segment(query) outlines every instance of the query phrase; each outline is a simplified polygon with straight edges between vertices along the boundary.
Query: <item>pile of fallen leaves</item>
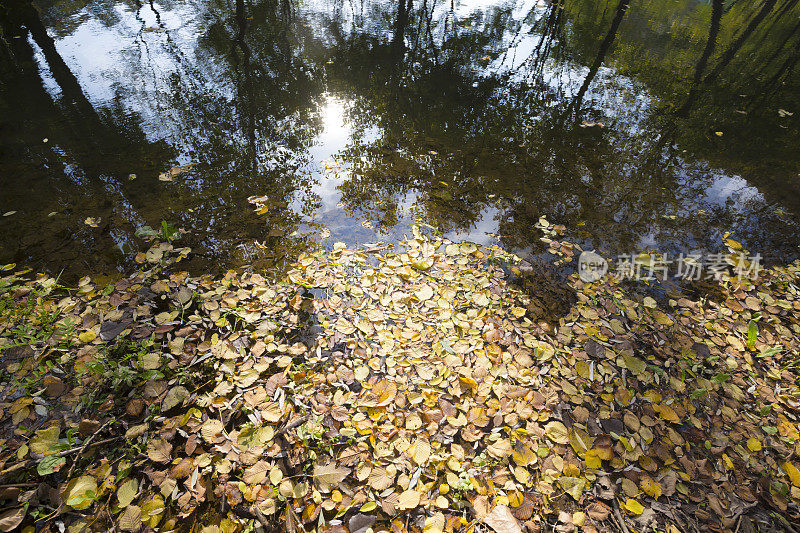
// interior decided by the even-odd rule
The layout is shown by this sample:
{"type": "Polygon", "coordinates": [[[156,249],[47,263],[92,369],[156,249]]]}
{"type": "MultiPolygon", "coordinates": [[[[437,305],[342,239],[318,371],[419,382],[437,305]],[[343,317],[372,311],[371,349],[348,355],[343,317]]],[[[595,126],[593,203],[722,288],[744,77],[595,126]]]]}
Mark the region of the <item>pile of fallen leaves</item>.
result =
{"type": "MultiPolygon", "coordinates": [[[[141,271],[108,284],[85,278],[75,291],[60,287],[51,277],[10,274],[0,280],[0,345],[4,370],[0,414],[3,419],[0,453],[0,530],[57,531],[255,531],[463,531],[488,527],[499,533],[527,531],[740,531],[789,530],[800,521],[800,438],[798,434],[800,323],[800,264],[764,270],[755,281],[726,276],[715,300],[642,296],[610,277],[588,285],[570,277],[577,303],[554,326],[530,320],[531,299],[509,280],[517,258],[500,250],[428,236],[418,232],[395,248],[377,245],[354,251],[342,245],[300,257],[285,279],[274,283],[253,272],[198,278],[176,270],[176,262],[189,252],[161,242],[139,257],[141,271]]],[[[550,234],[551,248],[569,255],[573,247],[550,234]]]]}

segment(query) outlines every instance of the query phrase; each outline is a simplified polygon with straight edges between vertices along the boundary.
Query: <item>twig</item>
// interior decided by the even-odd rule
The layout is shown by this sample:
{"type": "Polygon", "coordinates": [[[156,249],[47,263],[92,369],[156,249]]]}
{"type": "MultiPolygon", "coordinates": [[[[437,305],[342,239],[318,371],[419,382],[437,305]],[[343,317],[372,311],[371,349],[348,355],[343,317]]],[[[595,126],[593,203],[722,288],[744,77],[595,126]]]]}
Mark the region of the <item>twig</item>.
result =
{"type": "Polygon", "coordinates": [[[256,504],[253,504],[250,509],[250,511],[266,530],[268,531],[271,529],[271,525],[268,519],[264,513],[260,510],[256,504]]]}
{"type": "MultiPolygon", "coordinates": [[[[124,438],[123,436],[119,436],[106,439],[89,444],[62,451],[55,454],[58,457],[63,457],[84,449],[110,443],[124,438]]],[[[18,463],[4,470],[0,471],[0,479],[8,475],[33,465],[34,461],[29,459],[18,463]]]]}
{"type": "Polygon", "coordinates": [[[746,506],[741,509],[732,517],[732,521],[736,523],[735,533],[738,533],[741,525],[741,521],[744,515],[751,509],[757,506],[759,502],[755,502],[746,506]]]}
{"type": "Polygon", "coordinates": [[[624,533],[630,533],[629,529],[628,529],[620,512],[619,506],[615,497],[613,503],[613,508],[615,516],[623,532],[624,533]]]}
{"type": "Polygon", "coordinates": [[[78,451],[77,455],[67,474],[66,478],[67,480],[71,479],[74,469],[77,464],[80,457],[92,440],[110,424],[112,420],[110,420],[105,423],[99,428],[90,436],[86,440],[83,444],[78,451]]]}

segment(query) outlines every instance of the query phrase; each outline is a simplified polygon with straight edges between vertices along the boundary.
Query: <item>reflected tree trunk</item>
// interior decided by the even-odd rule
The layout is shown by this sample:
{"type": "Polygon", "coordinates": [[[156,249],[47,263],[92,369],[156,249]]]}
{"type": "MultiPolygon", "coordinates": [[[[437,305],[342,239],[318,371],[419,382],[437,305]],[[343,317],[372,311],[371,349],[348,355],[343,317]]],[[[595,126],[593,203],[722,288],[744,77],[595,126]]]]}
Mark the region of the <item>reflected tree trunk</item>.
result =
{"type": "MultiPolygon", "coordinates": [[[[49,36],[37,9],[29,2],[14,2],[4,9],[0,9],[0,22],[5,38],[11,37],[8,48],[13,62],[9,67],[13,72],[14,88],[12,101],[27,103],[35,98],[41,103],[29,106],[31,113],[52,118],[60,127],[47,136],[58,141],[73,156],[84,173],[95,182],[103,175],[123,175],[128,168],[115,169],[115,165],[128,166],[119,155],[139,151],[148,145],[139,131],[124,131],[101,116],[88,99],[77,78],[57,50],[53,38],[49,36]],[[41,50],[50,73],[62,96],[59,102],[46,88],[28,35],[41,50]]],[[[168,155],[164,150],[155,157],[163,161],[168,160],[168,155]]]]}
{"type": "Polygon", "coordinates": [[[237,72],[237,86],[240,100],[239,113],[246,115],[242,117],[242,127],[246,131],[248,142],[247,153],[250,169],[254,174],[257,170],[256,152],[255,113],[253,106],[253,88],[251,58],[251,52],[245,40],[247,29],[247,18],[245,10],[244,0],[236,0],[235,15],[235,22],[237,29],[232,45],[233,62],[237,72]],[[241,52],[241,62],[237,51],[237,47],[241,52]]]}
{"type": "Polygon", "coordinates": [[[392,45],[396,49],[395,54],[401,54],[404,50],[404,38],[406,29],[413,0],[398,0],[397,14],[392,45]]]}
{"type": "Polygon", "coordinates": [[[599,69],[602,65],[608,52],[616,37],[620,25],[629,6],[630,0],[619,0],[611,26],[600,45],[597,55],[587,75],[574,100],[570,105],[570,109],[577,111],[580,107],[583,98],[599,69]]]}
{"type": "Polygon", "coordinates": [[[743,45],[774,7],[778,0],[765,0],[760,10],[737,39],[728,48],[722,55],[718,63],[705,79],[704,83],[710,82],[715,80],[736,55],[743,45]]]}
{"type": "Polygon", "coordinates": [[[713,0],[711,18],[708,38],[704,49],[699,59],[694,72],[692,87],[685,103],[676,113],[677,116],[686,117],[696,98],[702,82],[702,77],[707,67],[708,61],[716,47],[724,5],[724,0],[713,0]]]}

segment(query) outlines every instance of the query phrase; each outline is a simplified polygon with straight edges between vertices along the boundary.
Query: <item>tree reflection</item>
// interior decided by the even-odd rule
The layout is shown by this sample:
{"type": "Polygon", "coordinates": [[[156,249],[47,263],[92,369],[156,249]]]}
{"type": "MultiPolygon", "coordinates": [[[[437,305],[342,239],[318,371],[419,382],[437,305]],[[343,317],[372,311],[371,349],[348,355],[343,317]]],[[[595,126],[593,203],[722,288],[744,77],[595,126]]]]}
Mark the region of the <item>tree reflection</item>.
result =
{"type": "MultiPolygon", "coordinates": [[[[523,7],[511,1],[470,8],[453,1],[294,2],[287,0],[102,1],[81,5],[41,0],[42,15],[32,6],[2,13],[2,105],[19,133],[1,138],[16,151],[4,163],[10,171],[30,173],[55,204],[33,208],[3,238],[3,259],[61,264],[81,258],[88,263],[117,245],[134,243],[135,226],[165,219],[193,230],[190,241],[208,265],[253,262],[266,268],[310,245],[298,232],[318,208],[320,138],[324,130],[323,107],[330,96],[345,102],[348,144],[337,156],[347,178],[338,188],[346,210],[390,231],[409,222],[409,210],[444,230],[467,231],[484,222],[508,247],[527,248],[539,242],[534,224],[542,214],[582,232],[588,243],[621,253],[649,245],[663,248],[714,247],[722,230],[739,227],[753,248],[787,249],[781,239],[797,227],[774,208],[798,211],[798,139],[800,34],[797,0],[766,0],[760,3],[678,0],[668,2],[560,0],[523,7]],[[71,38],[111,48],[118,63],[97,74],[69,54],[71,38]],[[195,163],[194,169],[167,185],[155,178],[171,166],[195,163]],[[250,195],[268,196],[266,214],[255,216],[246,199],[250,195]],[[108,222],[104,232],[92,232],[81,223],[85,216],[99,216],[108,222]],[[44,236],[59,226],[62,239],[30,241],[30,226],[44,236]],[[758,186],[763,196],[729,191],[743,185],[737,175],[758,186]],[[71,249],[68,261],[51,258],[59,246],[71,249]],[[266,243],[266,250],[241,251],[253,239],[266,243]],[[44,218],[49,211],[70,212],[69,220],[44,218]],[[68,244],[75,233],[81,244],[68,244]]],[[[10,181],[6,198],[24,205],[28,186],[10,181]]]]}
{"type": "MultiPolygon", "coordinates": [[[[455,21],[452,10],[442,14],[437,24],[423,4],[412,16],[426,36],[440,34],[438,42],[411,35],[408,40],[427,44],[406,58],[405,83],[393,84],[381,40],[358,34],[342,45],[348,53],[333,56],[332,84],[354,102],[351,120],[363,129],[376,125],[381,133],[377,140],[359,136],[341,158],[353,165],[353,177],[341,187],[348,208],[390,228],[402,218],[401,205],[412,197],[419,214],[444,229],[469,230],[484,213],[493,213],[505,245],[524,247],[537,240],[533,224],[544,213],[573,227],[586,227],[591,241],[623,252],[651,243],[674,249],[693,245],[714,247],[722,230],[748,225],[751,240],[772,247],[780,239],[765,229],[786,226],[768,207],[772,202],[794,207],[793,201],[768,193],[766,201],[741,196],[735,210],[702,199],[717,177],[710,167],[683,155],[697,143],[685,133],[713,135],[715,113],[706,109],[692,115],[691,129],[634,103],[610,110],[606,86],[591,89],[601,66],[611,64],[624,71],[637,69],[638,78],[658,89],[665,79],[677,79],[672,58],[657,65],[669,74],[647,69],[647,61],[635,61],[632,55],[650,54],[639,22],[654,17],[641,4],[620,0],[611,11],[610,22],[602,23],[607,13],[581,1],[551,6],[541,12],[511,15],[511,8],[482,10],[479,25],[469,18],[455,21]],[[530,58],[511,74],[492,73],[480,64],[513,54],[510,48],[526,21],[530,32],[541,32],[530,58]],[[554,58],[586,58],[590,68],[577,87],[553,70],[554,58]],[[588,121],[604,122],[603,126],[570,123],[563,118],[578,109],[587,93],[593,96],[583,115],[588,121]],[[608,27],[598,47],[592,43],[597,27],[608,27]],[[635,9],[628,28],[622,23],[630,8],[635,9]],[[442,30],[449,27],[462,28],[458,35],[442,30]],[[564,32],[562,12],[571,16],[564,32]],[[555,35],[563,35],[564,40],[554,45],[555,35]],[[525,73],[526,83],[517,82],[525,73]]],[[[723,23],[722,1],[710,5],[708,37],[696,60],[687,99],[678,91],[661,96],[660,106],[684,107],[679,114],[688,118],[692,99],[719,91],[719,78],[773,9],[774,3],[751,7],[752,17],[705,73],[714,53],[721,27],[729,36],[743,12],[734,10],[723,23]]],[[[753,178],[736,158],[716,158],[713,164],[753,178]]],[[[635,82],[622,81],[621,97],[636,91],[635,82]]],[[[798,164],[796,154],[785,159],[784,167],[798,164]]],[[[785,79],[788,64],[773,71],[785,79]]],[[[767,46],[751,53],[775,55],[767,46]]],[[[763,127],[776,128],[774,117],[763,127]]],[[[769,19],[772,29],[782,21],[769,19]]]]}

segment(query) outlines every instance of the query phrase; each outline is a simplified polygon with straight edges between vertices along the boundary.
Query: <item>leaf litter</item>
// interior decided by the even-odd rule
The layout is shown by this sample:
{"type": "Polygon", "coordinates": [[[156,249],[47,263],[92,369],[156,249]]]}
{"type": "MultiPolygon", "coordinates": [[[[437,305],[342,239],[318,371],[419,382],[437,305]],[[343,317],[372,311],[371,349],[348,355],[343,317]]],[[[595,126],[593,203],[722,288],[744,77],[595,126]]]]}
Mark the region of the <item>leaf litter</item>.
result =
{"type": "MultiPolygon", "coordinates": [[[[798,432],[799,264],[765,269],[757,280],[725,277],[719,301],[641,298],[610,277],[588,285],[571,276],[576,302],[555,327],[530,319],[531,298],[513,282],[518,258],[498,248],[452,242],[416,229],[411,239],[353,250],[338,242],[329,250],[301,255],[283,280],[270,281],[254,271],[193,278],[176,267],[191,251],[162,241],[137,257],[141,270],[112,282],[83,278],[76,289],[63,288],[52,278],[20,271],[1,278],[0,340],[3,356],[1,499],[0,530],[54,530],[189,531],[313,530],[330,531],[544,531],[684,531],[702,527],[714,531],[792,527],[800,516],[800,436],[798,432]]],[[[549,230],[546,243],[569,262],[574,247],[549,230]]]]}

